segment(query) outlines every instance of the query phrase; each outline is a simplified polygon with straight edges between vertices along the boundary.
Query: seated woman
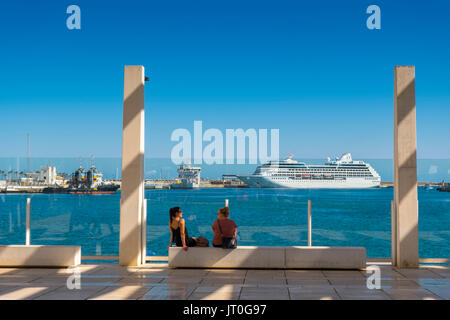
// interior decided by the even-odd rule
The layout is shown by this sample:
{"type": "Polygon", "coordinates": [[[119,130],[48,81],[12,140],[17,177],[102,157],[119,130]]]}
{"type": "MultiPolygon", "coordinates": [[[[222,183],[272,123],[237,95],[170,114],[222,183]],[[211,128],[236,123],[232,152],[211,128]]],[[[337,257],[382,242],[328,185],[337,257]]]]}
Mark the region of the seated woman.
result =
{"type": "Polygon", "coordinates": [[[236,238],[237,234],[237,226],[235,222],[229,218],[229,207],[219,208],[218,215],[218,219],[213,223],[212,228],[214,232],[213,241],[213,247],[231,248],[235,248],[237,244],[236,238]]]}
{"type": "Polygon", "coordinates": [[[174,241],[177,247],[182,247],[186,252],[188,249],[188,247],[193,247],[197,245],[195,239],[189,237],[187,229],[185,224],[185,220],[182,217],[182,212],[180,207],[174,207],[170,209],[169,213],[170,215],[169,228],[171,234],[169,247],[171,247],[174,241]]]}

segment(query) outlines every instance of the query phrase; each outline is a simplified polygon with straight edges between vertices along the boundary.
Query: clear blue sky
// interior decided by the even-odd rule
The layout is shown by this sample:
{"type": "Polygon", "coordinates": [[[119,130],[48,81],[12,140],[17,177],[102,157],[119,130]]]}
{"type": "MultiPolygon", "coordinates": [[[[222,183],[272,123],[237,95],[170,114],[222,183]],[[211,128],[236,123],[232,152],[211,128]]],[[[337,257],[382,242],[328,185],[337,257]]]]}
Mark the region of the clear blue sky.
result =
{"type": "Polygon", "coordinates": [[[418,157],[450,159],[450,0],[411,1],[333,1],[211,1],[92,1],[18,1],[2,1],[0,8],[0,157],[26,156],[26,133],[31,132],[33,157],[121,156],[123,66],[141,64],[152,81],[146,88],[146,156],[169,157],[174,143],[170,141],[170,133],[177,128],[192,129],[194,120],[203,120],[204,128],[280,128],[280,155],[293,153],[299,158],[319,158],[350,152],[357,158],[391,158],[393,153],[393,69],[395,65],[415,65],[418,138],[418,157]],[[82,30],[67,30],[66,25],[66,7],[72,4],[81,6],[82,30]],[[365,9],[373,3],[381,7],[381,30],[367,30],[365,9]]]}

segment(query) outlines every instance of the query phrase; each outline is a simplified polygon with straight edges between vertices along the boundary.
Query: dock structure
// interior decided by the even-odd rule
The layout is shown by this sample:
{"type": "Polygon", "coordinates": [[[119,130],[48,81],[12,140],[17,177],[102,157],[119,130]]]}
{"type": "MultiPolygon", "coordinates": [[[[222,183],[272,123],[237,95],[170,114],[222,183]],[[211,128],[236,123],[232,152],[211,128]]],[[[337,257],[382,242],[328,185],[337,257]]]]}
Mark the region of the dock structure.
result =
{"type": "Polygon", "coordinates": [[[246,184],[235,175],[231,174],[223,174],[222,177],[222,182],[225,188],[226,187],[247,187],[248,185],[246,184]]]}

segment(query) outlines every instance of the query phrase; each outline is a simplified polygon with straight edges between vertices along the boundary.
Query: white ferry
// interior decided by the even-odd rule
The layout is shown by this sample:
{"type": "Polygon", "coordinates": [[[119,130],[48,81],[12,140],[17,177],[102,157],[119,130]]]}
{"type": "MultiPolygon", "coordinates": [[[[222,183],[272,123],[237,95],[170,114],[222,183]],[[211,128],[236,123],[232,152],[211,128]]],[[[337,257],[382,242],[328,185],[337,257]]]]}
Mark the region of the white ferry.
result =
{"type": "Polygon", "coordinates": [[[299,162],[292,159],[293,155],[281,161],[270,161],[265,164],[258,167],[252,175],[238,175],[237,177],[250,187],[259,188],[298,188],[313,189],[317,188],[342,189],[351,189],[374,188],[379,187],[381,180],[380,176],[371,165],[362,161],[353,161],[350,153],[347,153],[332,161],[329,157],[324,165],[308,165],[303,162],[299,162]]]}
{"type": "Polygon", "coordinates": [[[178,176],[175,183],[170,185],[171,188],[176,189],[186,189],[199,188],[200,184],[200,177],[201,167],[194,167],[189,164],[179,166],[177,172],[178,172],[178,176]]]}

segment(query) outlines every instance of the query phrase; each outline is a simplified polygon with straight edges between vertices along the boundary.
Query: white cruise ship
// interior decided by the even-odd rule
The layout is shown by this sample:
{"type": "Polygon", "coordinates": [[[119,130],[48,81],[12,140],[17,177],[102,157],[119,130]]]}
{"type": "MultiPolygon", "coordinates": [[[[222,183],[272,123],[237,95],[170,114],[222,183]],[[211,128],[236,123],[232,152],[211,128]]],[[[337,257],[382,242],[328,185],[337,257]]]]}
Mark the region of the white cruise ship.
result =
{"type": "Polygon", "coordinates": [[[250,187],[259,188],[303,188],[307,189],[322,188],[336,189],[334,188],[351,189],[374,188],[380,186],[381,179],[378,173],[369,164],[362,161],[353,161],[350,153],[347,153],[332,161],[329,157],[324,165],[308,165],[304,163],[293,160],[291,155],[287,159],[280,161],[272,161],[257,167],[253,175],[238,175],[237,177],[250,187]]]}

